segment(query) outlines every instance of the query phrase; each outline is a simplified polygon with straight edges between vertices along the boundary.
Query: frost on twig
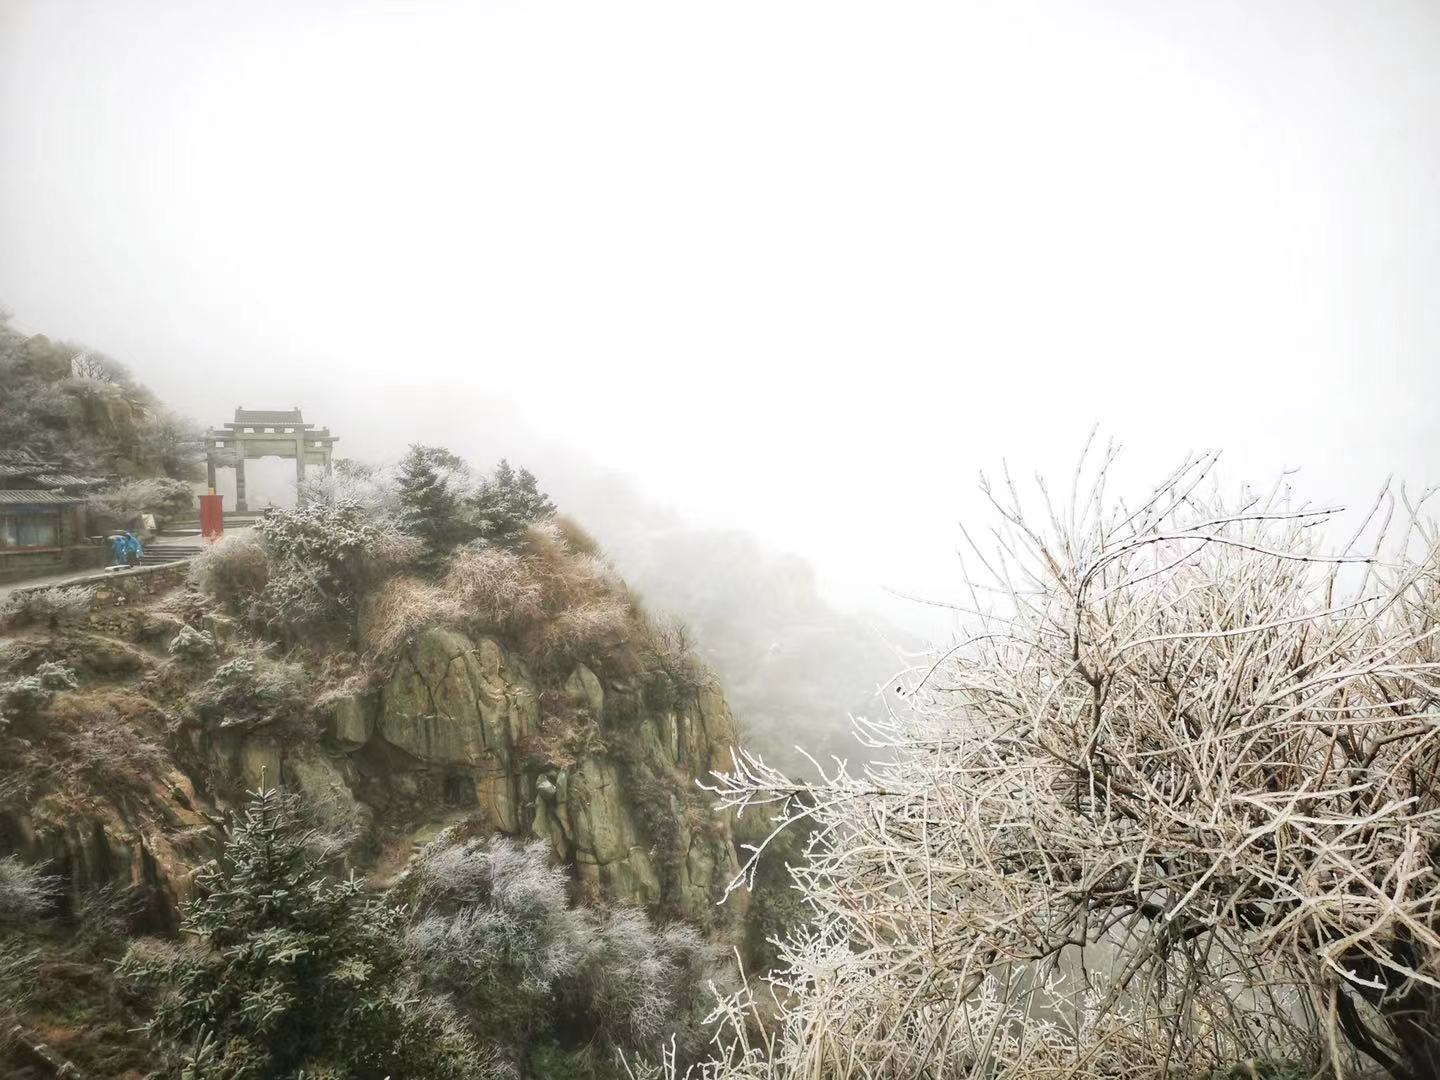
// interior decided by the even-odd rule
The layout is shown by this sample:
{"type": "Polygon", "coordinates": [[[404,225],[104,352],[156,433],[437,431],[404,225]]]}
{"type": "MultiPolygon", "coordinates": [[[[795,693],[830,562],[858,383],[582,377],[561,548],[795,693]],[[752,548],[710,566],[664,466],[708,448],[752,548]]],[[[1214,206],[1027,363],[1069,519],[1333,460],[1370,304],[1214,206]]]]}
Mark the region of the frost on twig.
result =
{"type": "Polygon", "coordinates": [[[1042,483],[1038,513],[1027,508],[1012,480],[983,485],[999,523],[987,538],[968,533],[969,624],[957,643],[911,677],[906,712],[869,725],[865,736],[889,757],[854,774],[844,766],[797,784],[744,753],[711,787],[726,807],[767,807],[777,828],[802,815],[816,827],[807,864],[791,870],[817,924],[785,945],[776,981],[780,1018],[774,1052],[717,1068],[716,1076],[1202,1075],[1252,1057],[1285,1060],[1335,1075],[1366,1059],[1398,1078],[1440,1075],[1440,571],[1423,497],[1384,492],[1351,535],[1325,546],[1337,510],[1295,504],[1286,484],[1228,499],[1214,491],[1214,454],[1190,458],[1132,506],[1106,496],[1113,451],[1075,470],[1069,503],[1057,504],[1042,483]]]}

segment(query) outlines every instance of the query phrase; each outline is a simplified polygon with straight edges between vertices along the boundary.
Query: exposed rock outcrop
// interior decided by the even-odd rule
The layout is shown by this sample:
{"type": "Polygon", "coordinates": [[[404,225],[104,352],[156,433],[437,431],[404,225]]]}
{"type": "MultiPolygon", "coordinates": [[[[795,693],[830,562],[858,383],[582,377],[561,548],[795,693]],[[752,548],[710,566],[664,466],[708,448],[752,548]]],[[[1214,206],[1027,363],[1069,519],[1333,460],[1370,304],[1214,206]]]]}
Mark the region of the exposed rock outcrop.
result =
{"type": "MultiPolygon", "coordinates": [[[[148,715],[146,735],[173,755],[144,766],[123,785],[103,782],[60,790],[47,782],[42,743],[25,743],[37,796],[0,804],[0,849],[49,863],[73,898],[108,882],[142,886],[154,901],[157,922],[172,924],[195,867],[218,852],[222,815],[263,783],[301,792],[320,822],[350,836],[380,882],[399,871],[417,847],[448,825],[546,842],[591,899],[633,904],[714,927],[738,921],[748,897],[741,891],[719,906],[727,884],[739,871],[730,818],[714,811],[695,781],[731,767],[736,728],[723,696],[710,684],[678,683],[619,640],[578,661],[552,662],[542,671],[499,638],[437,627],[418,633],[378,681],[351,666],[327,699],[277,719],[259,696],[232,698],[237,679],[258,696],[254,646],[225,635],[216,644],[218,655],[192,659],[170,656],[174,641],[199,635],[194,623],[166,610],[140,610],[111,625],[94,625],[26,643],[17,664],[63,657],[82,673],[77,698],[99,707],[119,693],[136,716],[148,715]]],[[[297,680],[316,677],[291,663],[297,680]]]]}
{"type": "MultiPolygon", "coordinates": [[[[646,680],[617,673],[606,684],[591,666],[577,662],[561,681],[562,691],[547,693],[528,664],[496,639],[436,628],[418,635],[379,692],[339,698],[331,704],[327,743],[345,765],[329,765],[320,779],[314,753],[285,753],[279,770],[286,783],[335,804],[351,796],[359,814],[433,821],[438,814],[468,809],[489,828],[520,837],[537,836],[550,842],[558,858],[574,863],[581,883],[600,898],[666,908],[706,922],[738,866],[728,819],[709,811],[694,784],[713,769],[728,768],[736,729],[722,696],[714,688],[679,689],[663,707],[646,696],[646,680]],[[570,763],[533,751],[555,720],[542,714],[552,706],[565,714],[559,723],[593,723],[600,743],[570,763]]],[[[622,646],[610,665],[621,671],[637,666],[622,646]]]]}
{"type": "Polygon", "coordinates": [[[123,800],[91,802],[79,807],[55,795],[40,798],[22,812],[0,813],[0,850],[19,852],[27,861],[41,863],[61,879],[65,906],[76,906],[87,892],[106,885],[135,886],[149,902],[152,924],[173,925],[180,904],[189,893],[193,869],[214,855],[219,839],[218,819],[205,814],[188,778],[177,771],[169,775],[170,788],[123,800]]]}

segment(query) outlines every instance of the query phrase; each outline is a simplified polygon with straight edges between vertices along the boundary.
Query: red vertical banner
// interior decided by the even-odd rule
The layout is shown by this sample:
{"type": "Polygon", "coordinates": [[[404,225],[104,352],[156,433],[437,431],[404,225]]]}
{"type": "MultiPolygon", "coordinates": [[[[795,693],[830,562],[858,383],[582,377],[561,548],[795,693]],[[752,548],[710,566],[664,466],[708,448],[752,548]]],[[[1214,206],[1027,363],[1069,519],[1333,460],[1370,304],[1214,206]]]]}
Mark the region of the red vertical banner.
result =
{"type": "Polygon", "coordinates": [[[223,496],[216,494],[199,495],[200,522],[202,536],[206,541],[220,538],[223,534],[223,496]]]}

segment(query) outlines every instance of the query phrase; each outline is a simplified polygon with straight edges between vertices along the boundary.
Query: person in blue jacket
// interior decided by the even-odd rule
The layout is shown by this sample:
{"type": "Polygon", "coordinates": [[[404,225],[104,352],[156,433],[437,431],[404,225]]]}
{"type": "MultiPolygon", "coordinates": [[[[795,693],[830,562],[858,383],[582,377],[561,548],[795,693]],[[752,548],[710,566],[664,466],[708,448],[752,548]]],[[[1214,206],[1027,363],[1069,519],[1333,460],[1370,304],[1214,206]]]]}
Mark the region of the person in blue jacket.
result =
{"type": "Polygon", "coordinates": [[[118,567],[127,565],[128,545],[125,534],[117,532],[112,539],[112,565],[118,567]]]}
{"type": "Polygon", "coordinates": [[[127,530],[125,534],[126,546],[126,564],[133,567],[140,564],[143,553],[143,546],[140,540],[127,530]]]}

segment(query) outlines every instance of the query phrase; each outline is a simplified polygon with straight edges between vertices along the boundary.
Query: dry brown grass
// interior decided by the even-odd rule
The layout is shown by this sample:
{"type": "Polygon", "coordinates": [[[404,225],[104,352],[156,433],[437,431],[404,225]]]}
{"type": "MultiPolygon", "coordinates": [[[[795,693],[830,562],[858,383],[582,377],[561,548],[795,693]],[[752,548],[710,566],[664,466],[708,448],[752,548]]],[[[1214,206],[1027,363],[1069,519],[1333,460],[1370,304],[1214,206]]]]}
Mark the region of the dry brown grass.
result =
{"type": "Polygon", "coordinates": [[[522,738],[518,749],[521,755],[529,764],[545,769],[574,769],[582,759],[607,752],[608,748],[597,720],[586,711],[570,707],[558,691],[546,691],[541,694],[541,708],[536,727],[522,738]]]}
{"type": "Polygon", "coordinates": [[[101,788],[144,786],[149,779],[169,769],[168,756],[162,742],[167,719],[149,699],[124,691],[91,691],[58,695],[53,705],[50,738],[62,748],[54,757],[57,775],[68,785],[101,788]]]}
{"type": "Polygon", "coordinates": [[[628,606],[619,598],[599,598],[585,601],[564,611],[545,624],[543,639],[547,653],[577,655],[592,649],[622,642],[633,627],[632,614],[628,606]]]}
{"type": "Polygon", "coordinates": [[[439,585],[413,577],[395,577],[380,588],[367,636],[370,647],[378,656],[394,652],[426,627],[459,625],[472,630],[501,634],[536,660],[552,660],[589,651],[623,639],[636,631],[638,614],[627,589],[611,567],[593,553],[576,554],[559,526],[548,523],[530,528],[519,552],[493,546],[469,547],[457,552],[439,585]]]}
{"type": "Polygon", "coordinates": [[[456,554],[444,579],[444,590],[464,606],[468,618],[476,623],[502,629],[520,630],[545,619],[545,598],[542,583],[530,560],[521,554],[497,547],[465,549],[456,554]]]}
{"type": "Polygon", "coordinates": [[[366,638],[369,649],[377,655],[389,655],[404,647],[415,635],[430,627],[456,625],[464,621],[465,609],[459,598],[446,588],[413,576],[401,576],[390,579],[379,590],[369,622],[366,638]]]}
{"type": "Polygon", "coordinates": [[[575,523],[559,519],[530,526],[518,550],[478,545],[456,551],[443,578],[437,584],[414,576],[395,576],[378,588],[365,634],[368,651],[377,658],[392,655],[426,629],[439,626],[499,635],[533,662],[552,668],[627,644],[635,645],[647,667],[666,673],[677,686],[694,688],[709,680],[709,673],[693,657],[685,628],[650,620],[612,566],[596,553],[599,548],[575,523]]]}
{"type": "Polygon", "coordinates": [[[573,518],[564,514],[558,514],[551,517],[546,524],[550,526],[567,549],[578,555],[602,556],[602,551],[598,541],[573,518]]]}

